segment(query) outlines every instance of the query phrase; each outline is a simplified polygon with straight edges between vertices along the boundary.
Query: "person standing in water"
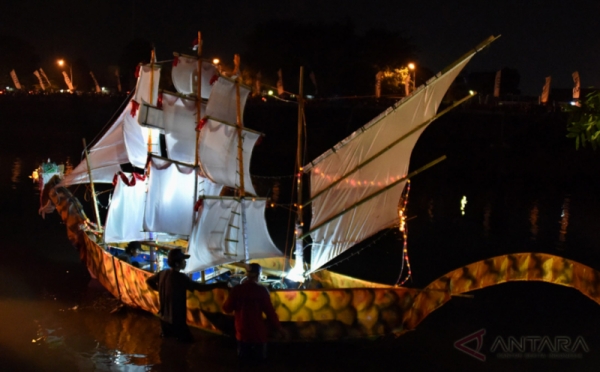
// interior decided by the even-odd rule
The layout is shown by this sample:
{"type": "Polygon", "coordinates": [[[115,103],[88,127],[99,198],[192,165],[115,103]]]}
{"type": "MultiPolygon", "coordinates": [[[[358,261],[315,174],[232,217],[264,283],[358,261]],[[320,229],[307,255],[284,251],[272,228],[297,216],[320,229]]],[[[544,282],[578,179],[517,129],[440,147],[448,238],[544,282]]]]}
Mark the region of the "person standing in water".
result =
{"type": "Polygon", "coordinates": [[[207,285],[195,282],[186,275],[180,272],[186,267],[186,260],[191,255],[184,254],[182,250],[177,248],[169,251],[167,262],[170,267],[155,274],[146,280],[147,285],[154,290],[159,292],[160,309],[159,313],[161,320],[161,337],[174,337],[183,342],[193,342],[194,340],[186,321],[187,306],[186,305],[186,290],[210,291],[214,288],[223,287],[220,283],[207,285]]]}
{"type": "Polygon", "coordinates": [[[251,263],[247,271],[247,279],[241,284],[233,288],[223,306],[223,310],[228,313],[234,312],[236,333],[236,337],[238,344],[238,357],[246,359],[247,358],[263,360],[267,357],[267,347],[268,329],[263,318],[263,313],[266,315],[268,323],[281,332],[281,326],[277,315],[272,304],[268,290],[263,286],[258,283],[262,269],[259,264],[251,263]]]}

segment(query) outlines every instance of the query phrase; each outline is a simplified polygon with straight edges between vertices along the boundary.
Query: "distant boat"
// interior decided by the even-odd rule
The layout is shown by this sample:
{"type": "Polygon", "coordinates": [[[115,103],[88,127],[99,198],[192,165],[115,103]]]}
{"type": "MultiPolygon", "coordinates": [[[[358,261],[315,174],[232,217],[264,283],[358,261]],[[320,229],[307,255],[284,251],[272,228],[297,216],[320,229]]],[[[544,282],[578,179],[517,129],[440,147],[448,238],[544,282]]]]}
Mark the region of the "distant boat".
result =
{"type": "MultiPolygon", "coordinates": [[[[489,281],[483,269],[472,275],[479,285],[459,282],[462,278],[445,277],[422,289],[394,286],[357,279],[326,270],[328,263],[353,246],[386,229],[401,227],[404,222],[403,207],[405,186],[411,176],[443,159],[437,159],[408,175],[411,153],[420,135],[431,122],[468,98],[455,102],[438,114],[438,109],[448,88],[473,56],[498,37],[490,37],[438,74],[325,153],[297,170],[310,175],[310,201],[296,203],[312,210],[311,226],[305,232],[301,217],[296,227],[296,262],[283,255],[269,235],[264,215],[267,199],[256,195],[249,172],[252,150],[261,134],[243,126],[244,107],[251,88],[242,84],[237,76],[224,76],[216,65],[197,56],[174,54],[171,78],[177,92],[159,90],[161,66],[155,63],[140,65],[136,90],[114,123],[86,152],[86,158],[64,177],[58,167],[45,165],[39,171],[42,190],[42,212],[58,211],[66,225],[69,237],[94,278],[126,305],[158,313],[158,294],[146,287],[145,279],[152,274],[117,259],[115,255],[130,241],[142,241],[153,271],[162,269],[167,251],[178,246],[191,254],[186,272],[198,281],[229,281],[230,285],[237,285],[238,273],[249,262],[259,262],[267,275],[263,284],[270,287],[272,300],[285,330],[285,341],[343,340],[398,335],[413,329],[428,314],[457,294],[508,280],[521,280],[509,270],[489,281]],[[113,183],[115,188],[106,220],[103,224],[97,211],[95,224],[87,218],[80,204],[66,187],[83,183],[113,183]],[[302,252],[310,238],[310,263],[304,263],[302,252]],[[296,281],[296,289],[288,289],[291,281],[296,281]],[[162,150],[159,144],[162,135],[165,143],[162,150]]],[[[188,324],[214,332],[231,334],[234,317],[221,311],[229,289],[218,288],[208,292],[188,292],[188,324]]],[[[555,256],[524,253],[519,255],[503,256],[477,263],[473,267],[506,266],[509,260],[551,259],[555,256]]]]}

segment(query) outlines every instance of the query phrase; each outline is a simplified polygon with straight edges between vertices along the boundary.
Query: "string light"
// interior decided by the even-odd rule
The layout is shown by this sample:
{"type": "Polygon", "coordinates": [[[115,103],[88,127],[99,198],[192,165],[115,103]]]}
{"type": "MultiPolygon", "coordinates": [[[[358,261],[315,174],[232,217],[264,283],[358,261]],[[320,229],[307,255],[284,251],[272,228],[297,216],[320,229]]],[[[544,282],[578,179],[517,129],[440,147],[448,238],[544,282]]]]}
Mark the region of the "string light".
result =
{"type": "Polygon", "coordinates": [[[407,280],[411,278],[412,273],[407,247],[407,239],[408,231],[406,223],[406,207],[408,202],[408,198],[410,190],[410,180],[407,181],[403,194],[401,198],[402,202],[398,209],[398,213],[400,221],[399,226],[399,230],[402,234],[403,239],[402,262],[399,276],[396,285],[402,286],[407,280]],[[407,268],[407,275],[405,279],[400,282],[401,279],[404,272],[405,263],[407,268]]]}

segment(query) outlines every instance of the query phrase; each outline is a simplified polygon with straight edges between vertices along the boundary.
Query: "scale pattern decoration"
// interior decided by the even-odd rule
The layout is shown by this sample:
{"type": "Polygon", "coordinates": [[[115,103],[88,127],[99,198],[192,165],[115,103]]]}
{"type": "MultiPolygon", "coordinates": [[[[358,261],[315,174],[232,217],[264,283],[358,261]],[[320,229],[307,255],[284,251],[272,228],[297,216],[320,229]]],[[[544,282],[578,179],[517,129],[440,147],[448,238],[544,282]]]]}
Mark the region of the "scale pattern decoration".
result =
{"type": "MultiPolygon", "coordinates": [[[[277,290],[271,292],[271,298],[284,329],[284,338],[277,341],[314,341],[371,338],[392,335],[398,336],[417,327],[422,320],[456,295],[511,281],[541,281],[575,288],[600,305],[600,272],[577,262],[553,255],[538,253],[519,253],[495,257],[466,265],[439,278],[423,289],[396,287],[367,282],[333,273],[316,273],[314,279],[321,279],[325,287],[338,286],[334,288],[296,290],[277,290]]],[[[46,195],[51,200],[67,227],[69,239],[78,250],[89,271],[104,287],[125,304],[157,314],[158,309],[158,294],[147,287],[145,281],[151,274],[118,260],[108,253],[79,227],[87,221],[79,202],[65,187],[52,187],[46,195]]],[[[187,300],[188,312],[188,323],[192,326],[216,333],[233,334],[233,316],[222,313],[222,305],[229,294],[227,289],[216,288],[207,292],[188,292],[187,300]]]]}

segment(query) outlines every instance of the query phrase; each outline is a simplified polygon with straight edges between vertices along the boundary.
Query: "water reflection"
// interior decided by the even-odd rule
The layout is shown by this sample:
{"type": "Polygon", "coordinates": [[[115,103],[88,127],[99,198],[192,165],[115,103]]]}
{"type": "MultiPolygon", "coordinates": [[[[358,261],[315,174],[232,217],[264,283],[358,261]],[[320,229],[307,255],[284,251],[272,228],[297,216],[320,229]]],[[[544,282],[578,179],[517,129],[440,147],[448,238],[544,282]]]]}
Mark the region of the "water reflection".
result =
{"type": "Polygon", "coordinates": [[[538,223],[539,217],[539,213],[538,202],[537,200],[533,202],[530,212],[529,220],[531,225],[530,229],[531,235],[530,239],[533,241],[537,240],[537,238],[539,231],[538,223]]]}
{"type": "Polygon", "coordinates": [[[565,248],[566,237],[570,214],[569,209],[571,200],[569,195],[567,195],[564,200],[562,206],[561,219],[559,223],[560,224],[558,244],[556,249],[564,250],[565,248]]]}
{"type": "Polygon", "coordinates": [[[490,223],[491,211],[492,207],[490,202],[488,201],[487,200],[484,209],[483,224],[483,228],[484,232],[483,233],[484,237],[488,237],[490,232],[490,223]]]}
{"type": "Polygon", "coordinates": [[[20,182],[20,178],[22,169],[22,164],[21,159],[17,157],[13,162],[11,178],[11,186],[13,190],[17,188],[17,184],[20,182]]]}

